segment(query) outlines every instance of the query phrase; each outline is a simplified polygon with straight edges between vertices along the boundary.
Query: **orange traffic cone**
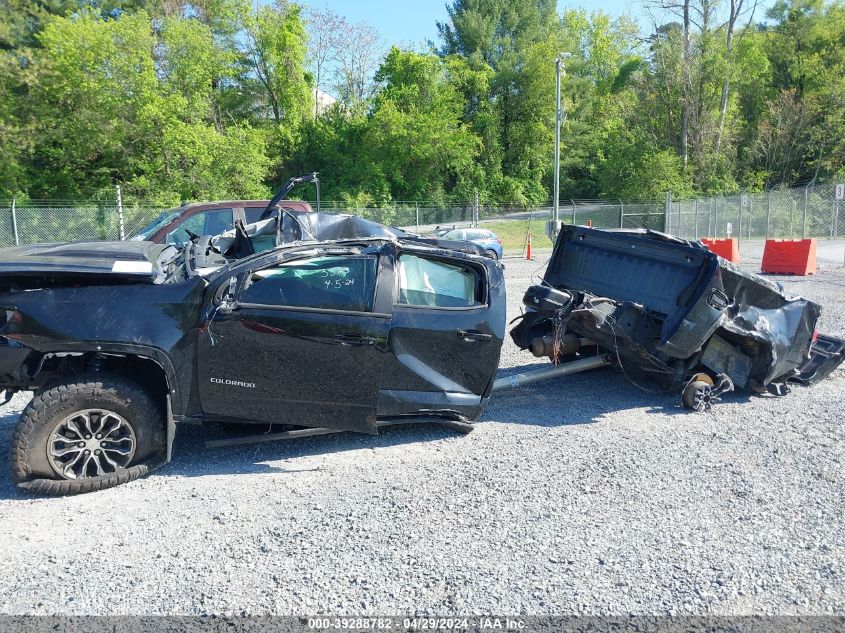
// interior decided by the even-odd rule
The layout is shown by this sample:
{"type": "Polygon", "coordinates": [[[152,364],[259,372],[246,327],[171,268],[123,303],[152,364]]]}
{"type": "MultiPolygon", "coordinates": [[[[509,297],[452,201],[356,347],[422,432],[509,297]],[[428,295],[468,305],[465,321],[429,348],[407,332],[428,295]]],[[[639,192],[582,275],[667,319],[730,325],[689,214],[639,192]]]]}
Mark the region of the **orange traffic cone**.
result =
{"type": "Polygon", "coordinates": [[[531,237],[530,231],[527,236],[527,244],[526,257],[527,261],[532,259],[531,237]]]}

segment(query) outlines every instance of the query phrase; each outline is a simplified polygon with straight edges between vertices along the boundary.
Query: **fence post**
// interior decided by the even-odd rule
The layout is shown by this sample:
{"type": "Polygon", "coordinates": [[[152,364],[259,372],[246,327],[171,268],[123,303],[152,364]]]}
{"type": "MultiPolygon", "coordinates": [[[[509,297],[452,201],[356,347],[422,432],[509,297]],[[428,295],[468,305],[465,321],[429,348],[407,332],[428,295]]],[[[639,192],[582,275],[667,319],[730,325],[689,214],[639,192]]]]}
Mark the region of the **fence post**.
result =
{"type": "Polygon", "coordinates": [[[16,199],[17,198],[13,197],[11,208],[11,217],[13,232],[14,242],[16,246],[19,245],[19,237],[17,224],[16,213],[16,199]]]}
{"type": "Polygon", "coordinates": [[[415,208],[416,228],[416,232],[419,233],[420,221],[419,207],[419,203],[418,200],[415,204],[415,208]]]}
{"type": "Polygon", "coordinates": [[[119,229],[119,241],[125,241],[124,221],[124,217],[122,203],[122,199],[120,185],[116,185],[116,200],[118,217],[119,229]]]}
{"type": "Polygon", "coordinates": [[[677,209],[677,218],[675,222],[671,225],[673,229],[673,235],[680,237],[682,237],[683,229],[682,231],[683,215],[683,202],[679,201],[675,202],[673,199],[673,209],[676,205],[677,209]]]}
{"type": "Polygon", "coordinates": [[[809,184],[804,191],[804,201],[802,217],[802,239],[806,239],[807,209],[808,211],[808,200],[809,184]]]}
{"type": "Polygon", "coordinates": [[[713,232],[713,238],[716,239],[718,230],[718,202],[717,200],[714,206],[714,211],[713,232]]]}
{"type": "Polygon", "coordinates": [[[619,227],[620,229],[624,228],[624,204],[622,200],[621,199],[619,200],[620,204],[620,212],[619,227]]]}
{"type": "Polygon", "coordinates": [[[478,224],[479,204],[479,195],[476,189],[474,196],[473,216],[472,221],[472,226],[477,228],[478,224]]]}
{"type": "Polygon", "coordinates": [[[830,238],[833,239],[834,235],[834,231],[835,211],[836,205],[835,200],[831,205],[831,210],[830,233],[830,238]]]}
{"type": "Polygon", "coordinates": [[[664,233],[669,233],[670,218],[672,201],[672,195],[670,191],[666,191],[665,196],[664,223],[664,233]]]}
{"type": "Polygon", "coordinates": [[[576,207],[575,202],[573,199],[569,199],[572,204],[573,209],[572,214],[572,225],[576,225],[577,220],[576,217],[576,207]]]}
{"type": "Polygon", "coordinates": [[[771,190],[767,189],[766,192],[766,224],[765,239],[768,240],[770,231],[771,207],[771,190]]]}
{"type": "Polygon", "coordinates": [[[694,232],[693,239],[698,240],[698,199],[694,199],[694,232]]]}
{"type": "Polygon", "coordinates": [[[710,203],[707,207],[707,237],[710,237],[710,228],[713,224],[713,196],[710,196],[710,203]]]}
{"type": "Polygon", "coordinates": [[[682,201],[673,202],[673,204],[677,206],[678,211],[677,216],[677,222],[674,226],[674,235],[681,237],[682,235],[682,201]]]}
{"type": "Polygon", "coordinates": [[[752,227],[753,213],[753,199],[750,197],[748,198],[749,208],[747,226],[747,238],[750,242],[751,238],[752,227]]]}

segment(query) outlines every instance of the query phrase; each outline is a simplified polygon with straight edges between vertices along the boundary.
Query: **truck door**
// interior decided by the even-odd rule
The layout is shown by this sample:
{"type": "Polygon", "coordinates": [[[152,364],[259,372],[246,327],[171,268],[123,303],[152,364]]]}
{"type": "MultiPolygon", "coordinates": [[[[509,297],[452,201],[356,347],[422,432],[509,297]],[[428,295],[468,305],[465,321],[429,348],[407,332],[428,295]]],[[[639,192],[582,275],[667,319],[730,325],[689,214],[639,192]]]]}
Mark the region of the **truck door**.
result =
{"type": "Polygon", "coordinates": [[[380,374],[385,358],[391,314],[375,311],[378,289],[378,254],[352,254],[344,255],[321,255],[290,261],[279,261],[240,276],[234,310],[217,311],[205,332],[200,332],[198,372],[203,413],[211,418],[335,428],[375,433],[380,374]]]}
{"type": "Polygon", "coordinates": [[[395,280],[393,315],[389,343],[390,352],[383,376],[379,410],[382,415],[395,415],[436,410],[451,410],[473,418],[480,413],[486,403],[497,369],[505,330],[506,308],[501,265],[489,259],[454,258],[406,252],[399,254],[394,266],[395,280]]]}

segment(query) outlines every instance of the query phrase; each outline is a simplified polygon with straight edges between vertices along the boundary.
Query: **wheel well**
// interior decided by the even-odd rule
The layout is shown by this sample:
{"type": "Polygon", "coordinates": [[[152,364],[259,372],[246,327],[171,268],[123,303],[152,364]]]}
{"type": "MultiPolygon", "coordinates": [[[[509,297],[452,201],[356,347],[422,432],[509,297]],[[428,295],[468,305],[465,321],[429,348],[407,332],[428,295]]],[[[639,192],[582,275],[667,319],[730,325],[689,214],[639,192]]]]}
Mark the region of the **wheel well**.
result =
{"type": "Polygon", "coordinates": [[[147,357],[135,355],[104,353],[89,353],[75,354],[46,354],[34,379],[40,389],[49,389],[53,385],[70,377],[86,373],[108,373],[124,377],[138,384],[163,406],[170,389],[165,371],[159,363],[147,357]]]}

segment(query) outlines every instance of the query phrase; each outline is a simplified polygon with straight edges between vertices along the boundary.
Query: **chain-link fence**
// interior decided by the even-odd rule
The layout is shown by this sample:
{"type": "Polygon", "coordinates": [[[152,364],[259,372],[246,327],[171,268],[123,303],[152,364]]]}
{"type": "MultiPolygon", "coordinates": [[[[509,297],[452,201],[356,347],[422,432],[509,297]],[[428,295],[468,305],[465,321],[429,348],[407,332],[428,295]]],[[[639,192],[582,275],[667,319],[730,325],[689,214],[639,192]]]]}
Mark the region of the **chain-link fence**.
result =
{"type": "MultiPolygon", "coordinates": [[[[321,211],[336,213],[351,213],[385,224],[424,233],[438,227],[447,228],[468,226],[477,223],[508,220],[527,220],[538,221],[538,227],[551,217],[552,202],[531,206],[512,203],[494,204],[478,204],[477,211],[473,201],[462,204],[439,205],[428,202],[397,202],[388,207],[353,207],[338,201],[322,201],[321,211]]],[[[657,230],[664,230],[665,210],[664,202],[626,202],[619,200],[569,200],[560,200],[559,217],[564,223],[585,224],[606,228],[649,228],[657,230]]]]}
{"type": "Polygon", "coordinates": [[[478,221],[519,216],[526,213],[530,213],[531,209],[516,204],[478,205],[476,215],[476,206],[474,202],[443,204],[439,204],[428,201],[398,201],[386,206],[374,207],[360,207],[352,206],[342,201],[321,201],[320,210],[324,212],[350,214],[357,215],[386,225],[398,227],[418,232],[424,232],[439,226],[465,226],[475,223],[477,214],[478,221]]]}
{"type": "Polygon", "coordinates": [[[735,237],[741,240],[760,240],[772,238],[826,238],[835,239],[845,234],[845,201],[836,200],[836,184],[812,185],[806,187],[768,191],[756,193],[745,192],[729,196],[721,196],[685,201],[667,201],[668,214],[666,228],[667,232],[689,239],[708,237],[735,237]]]}
{"type": "MultiPolygon", "coordinates": [[[[742,239],[791,238],[807,237],[836,238],[845,234],[845,201],[836,200],[834,184],[674,201],[668,192],[663,201],[635,202],[619,200],[560,200],[559,217],[564,223],[587,224],[603,228],[645,228],[663,231],[689,239],[732,236],[742,239]]],[[[31,243],[121,239],[121,218],[126,239],[164,212],[165,208],[143,205],[123,204],[119,207],[117,201],[30,201],[0,200],[0,246],[31,243]]],[[[461,227],[497,221],[527,221],[535,236],[543,232],[542,225],[551,215],[551,203],[533,206],[510,204],[485,205],[470,201],[459,204],[438,204],[430,202],[404,201],[378,207],[358,207],[339,201],[322,201],[320,209],[325,212],[354,214],[385,224],[425,234],[439,228],[461,227]]]]}
{"type": "MultiPolygon", "coordinates": [[[[99,240],[121,240],[121,214],[115,201],[66,200],[32,201],[0,200],[0,246],[23,244],[99,240]]],[[[129,237],[157,217],[165,209],[149,206],[130,206],[122,206],[123,236],[129,237]]]]}

